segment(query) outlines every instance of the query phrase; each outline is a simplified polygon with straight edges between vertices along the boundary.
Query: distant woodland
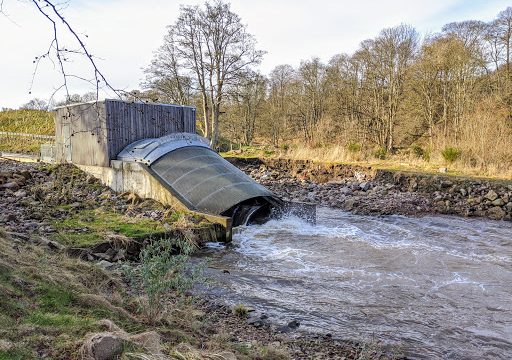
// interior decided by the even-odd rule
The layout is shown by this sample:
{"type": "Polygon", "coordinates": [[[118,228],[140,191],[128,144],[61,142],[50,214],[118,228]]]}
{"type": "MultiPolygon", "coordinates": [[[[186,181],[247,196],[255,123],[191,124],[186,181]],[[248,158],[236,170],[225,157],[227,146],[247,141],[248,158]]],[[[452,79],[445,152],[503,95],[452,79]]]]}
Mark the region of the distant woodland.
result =
{"type": "Polygon", "coordinates": [[[208,137],[215,137],[216,125],[221,136],[239,144],[265,143],[285,148],[301,145],[313,148],[338,146],[346,149],[347,156],[384,158],[399,153],[410,153],[426,161],[441,154],[447,162],[458,161],[472,167],[509,167],[512,162],[512,80],[511,57],[512,33],[512,6],[500,12],[491,23],[475,20],[445,24],[440,33],[421,35],[412,27],[404,24],[382,30],[375,38],[362,41],[357,51],[351,54],[342,53],[335,55],[326,63],[315,57],[302,61],[298,68],[285,64],[277,66],[267,77],[255,70],[263,54],[255,49],[256,43],[227,5],[218,2],[205,7],[183,7],[177,22],[169,27],[169,32],[147,71],[146,96],[161,101],[197,104],[200,116],[206,119],[202,128],[208,137]],[[224,51],[225,58],[235,63],[231,69],[219,56],[224,51]],[[218,112],[218,124],[208,120],[215,117],[211,112],[218,112]]]}
{"type": "Polygon", "coordinates": [[[257,68],[266,53],[258,48],[256,38],[249,33],[239,16],[231,10],[230,5],[219,0],[200,6],[182,6],[175,22],[170,25],[161,47],[156,50],[152,61],[145,70],[147,79],[141,85],[143,90],[130,92],[128,99],[196,105],[198,112],[198,124],[203,135],[210,139],[213,146],[224,150],[246,145],[268,145],[283,151],[323,149],[325,155],[335,148],[340,160],[386,159],[406,156],[422,162],[442,161],[494,173],[507,171],[512,175],[512,74],[511,61],[512,31],[512,7],[503,10],[490,22],[475,20],[445,24],[439,33],[419,34],[413,27],[403,24],[382,30],[376,37],[362,41],[355,53],[337,53],[326,63],[315,57],[303,60],[297,68],[287,64],[277,66],[267,75],[260,73],[257,68]]]}

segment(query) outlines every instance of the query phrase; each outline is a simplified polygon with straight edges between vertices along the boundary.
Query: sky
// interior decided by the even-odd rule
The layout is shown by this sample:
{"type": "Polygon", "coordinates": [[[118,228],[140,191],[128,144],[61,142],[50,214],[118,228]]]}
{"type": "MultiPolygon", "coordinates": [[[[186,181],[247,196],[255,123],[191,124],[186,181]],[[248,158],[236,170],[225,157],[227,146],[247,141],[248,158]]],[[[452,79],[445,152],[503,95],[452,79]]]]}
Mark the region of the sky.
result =
{"type": "MultiPolygon", "coordinates": [[[[334,54],[354,52],[362,40],[377,36],[382,29],[405,23],[414,26],[421,35],[440,31],[444,24],[455,21],[474,20],[490,21],[501,11],[511,5],[509,1],[497,0],[430,0],[426,1],[400,0],[337,0],[231,0],[231,6],[258,41],[258,48],[267,51],[260,68],[262,74],[267,74],[276,66],[282,64],[299,65],[301,61],[317,56],[327,62],[334,54]]],[[[98,66],[115,88],[127,90],[139,89],[144,77],[143,68],[148,66],[155,50],[161,45],[167,26],[176,20],[180,5],[203,4],[205,1],[179,0],[68,0],[62,11],[66,19],[85,41],[87,48],[95,57],[98,66]]],[[[47,100],[62,82],[59,72],[50,61],[42,61],[35,72],[33,60],[46,51],[52,38],[52,25],[38,12],[34,4],[27,0],[3,0],[3,15],[0,13],[0,108],[16,108],[36,97],[47,100]]],[[[71,73],[84,78],[92,78],[92,70],[85,61],[75,60],[69,63],[71,73]]],[[[69,93],[84,93],[92,89],[83,81],[70,80],[69,93]]],[[[76,48],[69,35],[62,38],[62,45],[76,48]]],[[[65,93],[59,92],[56,97],[62,99],[65,93]]],[[[101,93],[101,97],[109,97],[109,93],[101,93]]]]}

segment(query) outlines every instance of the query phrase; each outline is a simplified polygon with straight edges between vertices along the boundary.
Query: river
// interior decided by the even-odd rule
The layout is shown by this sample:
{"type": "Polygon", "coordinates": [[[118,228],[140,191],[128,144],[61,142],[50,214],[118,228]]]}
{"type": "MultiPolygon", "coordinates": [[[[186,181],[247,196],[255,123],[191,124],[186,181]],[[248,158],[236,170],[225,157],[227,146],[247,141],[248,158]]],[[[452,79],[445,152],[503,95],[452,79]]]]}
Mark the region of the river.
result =
{"type": "Polygon", "coordinates": [[[270,221],[265,224],[238,228],[231,246],[213,246],[205,251],[211,260],[206,273],[213,281],[208,293],[228,304],[242,303],[268,315],[277,322],[300,321],[302,330],[331,334],[337,338],[367,341],[377,340],[395,346],[410,358],[497,359],[512,359],[512,223],[496,221],[445,216],[430,216],[418,218],[398,216],[373,217],[356,215],[330,208],[318,208],[317,226],[293,217],[270,221]]]}

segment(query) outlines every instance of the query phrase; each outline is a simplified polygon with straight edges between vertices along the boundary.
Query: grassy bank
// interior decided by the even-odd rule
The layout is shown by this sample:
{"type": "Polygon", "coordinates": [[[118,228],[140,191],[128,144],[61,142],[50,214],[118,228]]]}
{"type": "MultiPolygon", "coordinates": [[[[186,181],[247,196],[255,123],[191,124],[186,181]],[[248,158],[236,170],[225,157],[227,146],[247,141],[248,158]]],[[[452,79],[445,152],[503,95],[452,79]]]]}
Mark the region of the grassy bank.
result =
{"type": "MultiPolygon", "coordinates": [[[[55,131],[54,115],[50,112],[39,110],[6,110],[0,112],[0,132],[8,132],[23,133],[45,135],[54,135],[55,131]]],[[[48,140],[36,139],[31,138],[0,135],[0,151],[27,153],[38,153],[41,144],[48,143],[48,140]]]]}
{"type": "MultiPolygon", "coordinates": [[[[0,232],[0,360],[49,358],[56,359],[84,359],[92,352],[97,354],[91,339],[109,336],[121,345],[117,355],[124,359],[221,359],[285,359],[289,358],[284,351],[261,345],[246,347],[231,340],[228,334],[214,330],[214,326],[220,329],[218,316],[194,304],[194,300],[172,291],[167,291],[158,308],[158,318],[148,318],[150,312],[147,292],[136,292],[126,284],[119,272],[106,271],[93,264],[69,257],[61,253],[53,253],[42,247],[33,245],[22,240],[11,238],[4,232],[0,232]]],[[[159,263],[153,262],[148,265],[152,268],[159,263]]]]}
{"type": "Polygon", "coordinates": [[[311,160],[326,163],[370,166],[376,169],[396,170],[440,175],[440,169],[447,169],[445,175],[461,176],[508,180],[512,180],[512,162],[505,162],[497,164],[492,163],[484,167],[474,167],[458,158],[446,160],[441,153],[430,153],[426,154],[426,150],[418,148],[405,149],[392,155],[371,151],[365,151],[360,146],[346,147],[335,145],[328,147],[309,147],[301,145],[285,146],[279,148],[268,146],[243,146],[239,149],[221,153],[222,156],[229,157],[252,158],[283,158],[297,160],[311,160]]]}

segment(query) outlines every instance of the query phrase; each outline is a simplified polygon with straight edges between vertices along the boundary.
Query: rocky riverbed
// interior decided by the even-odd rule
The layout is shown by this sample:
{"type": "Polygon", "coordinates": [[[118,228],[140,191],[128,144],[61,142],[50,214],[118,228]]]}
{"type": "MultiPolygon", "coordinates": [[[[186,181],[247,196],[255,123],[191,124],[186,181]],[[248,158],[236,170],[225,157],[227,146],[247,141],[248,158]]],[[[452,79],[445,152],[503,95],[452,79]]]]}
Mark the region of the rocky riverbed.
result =
{"type": "Polygon", "coordinates": [[[449,176],[422,174],[393,171],[377,170],[367,167],[344,165],[321,164],[308,161],[299,161],[280,159],[245,159],[231,158],[230,161],[259,182],[286,200],[313,202],[327,207],[339,208],[361,214],[385,215],[389,214],[416,215],[439,213],[440,214],[451,214],[469,217],[473,216],[490,218],[497,220],[512,220],[512,181],[497,181],[449,176]]]}

